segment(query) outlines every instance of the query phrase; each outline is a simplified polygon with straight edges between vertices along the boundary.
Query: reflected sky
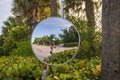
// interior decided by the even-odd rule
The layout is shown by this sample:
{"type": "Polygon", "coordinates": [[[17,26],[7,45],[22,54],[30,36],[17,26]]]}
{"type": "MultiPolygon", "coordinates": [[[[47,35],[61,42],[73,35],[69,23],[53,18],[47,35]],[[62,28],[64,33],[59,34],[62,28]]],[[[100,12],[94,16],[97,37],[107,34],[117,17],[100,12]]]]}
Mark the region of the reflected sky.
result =
{"type": "Polygon", "coordinates": [[[42,37],[47,35],[50,36],[51,34],[55,34],[57,38],[59,34],[63,32],[61,30],[68,28],[73,25],[72,23],[62,18],[54,17],[50,18],[48,18],[44,20],[39,23],[38,24],[35,28],[32,34],[31,39],[32,37],[32,43],[37,36],[37,38],[42,37]]]}

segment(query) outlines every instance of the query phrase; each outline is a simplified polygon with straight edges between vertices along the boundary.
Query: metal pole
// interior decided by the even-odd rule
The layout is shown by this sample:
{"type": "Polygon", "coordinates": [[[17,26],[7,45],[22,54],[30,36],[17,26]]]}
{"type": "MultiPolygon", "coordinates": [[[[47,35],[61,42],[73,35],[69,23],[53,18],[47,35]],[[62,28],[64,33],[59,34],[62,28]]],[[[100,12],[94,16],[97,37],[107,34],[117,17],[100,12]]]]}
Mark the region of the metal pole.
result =
{"type": "MultiPolygon", "coordinates": [[[[50,5],[51,13],[51,17],[57,16],[57,0],[50,0],[50,5]]],[[[46,80],[48,68],[48,65],[43,63],[42,66],[43,66],[42,79],[42,80],[46,80]]]]}
{"type": "Polygon", "coordinates": [[[42,72],[43,70],[42,75],[42,80],[46,80],[47,75],[48,65],[43,63],[42,66],[42,72]]]}

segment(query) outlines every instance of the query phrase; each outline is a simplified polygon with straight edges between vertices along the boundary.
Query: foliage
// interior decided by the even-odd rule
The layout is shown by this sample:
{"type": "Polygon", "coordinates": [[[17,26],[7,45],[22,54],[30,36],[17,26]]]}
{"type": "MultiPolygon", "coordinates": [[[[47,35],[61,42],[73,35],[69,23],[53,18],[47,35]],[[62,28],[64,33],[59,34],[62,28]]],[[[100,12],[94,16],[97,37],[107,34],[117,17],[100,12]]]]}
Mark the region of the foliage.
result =
{"type": "Polygon", "coordinates": [[[4,20],[4,25],[2,30],[2,34],[4,38],[8,37],[8,31],[12,28],[16,26],[17,26],[18,23],[16,22],[15,17],[11,17],[11,15],[5,22],[4,20]]]}
{"type": "MultiPolygon", "coordinates": [[[[101,61],[99,57],[95,57],[97,58],[91,58],[90,60],[86,59],[75,59],[70,62],[67,64],[66,64],[59,66],[50,66],[48,72],[49,73],[46,80],[98,80],[100,79],[101,67],[101,61]]],[[[16,56],[12,56],[6,57],[4,56],[0,58],[0,80],[17,80],[15,79],[20,80],[35,80],[35,78],[39,78],[40,79],[42,75],[41,68],[42,63],[39,62],[36,58],[31,56],[27,57],[16,56]]]]}
{"type": "Polygon", "coordinates": [[[15,48],[17,48],[16,43],[16,42],[13,37],[10,36],[8,37],[4,40],[4,43],[2,47],[2,52],[3,50],[2,55],[9,55],[9,51],[10,52],[15,48]]]}
{"type": "Polygon", "coordinates": [[[65,50],[54,54],[54,53],[48,57],[43,60],[46,62],[52,64],[60,64],[66,62],[73,57],[76,53],[76,49],[68,49],[70,50],[65,50]]]}
{"type": "MultiPolygon", "coordinates": [[[[0,49],[0,54],[5,55],[9,55],[9,53],[12,55],[8,56],[4,56],[0,57],[0,80],[33,80],[36,78],[37,78],[41,77],[42,73],[41,72],[41,63],[35,58],[31,56],[28,56],[32,53],[30,45],[30,41],[28,41],[29,37],[30,37],[30,33],[35,25],[41,20],[50,16],[50,11],[49,0],[14,0],[14,3],[13,12],[15,16],[15,20],[11,18],[7,22],[3,23],[6,24],[4,28],[3,26],[3,36],[5,36],[0,39],[0,49]],[[26,20],[25,24],[27,24],[28,25],[21,24],[23,25],[18,25],[17,22],[20,24],[25,18],[26,20]],[[12,56],[14,55],[20,55],[18,56],[12,56]]],[[[71,20],[77,28],[80,34],[81,38],[81,47],[77,57],[81,58],[83,59],[74,59],[73,61],[68,64],[62,65],[64,66],[52,67],[50,65],[51,70],[49,70],[49,75],[47,78],[47,80],[55,80],[53,79],[60,80],[79,80],[77,79],[84,80],[98,80],[100,75],[101,69],[101,61],[99,57],[95,57],[95,56],[99,56],[101,52],[101,32],[96,30],[93,26],[93,28],[89,28],[87,25],[87,22],[79,20],[80,19],[70,18],[69,17],[70,22],[71,20]],[[86,57],[88,58],[90,59],[86,59],[86,57]],[[93,57],[95,58],[90,58],[93,57]]],[[[72,58],[73,54],[75,50],[68,50],[70,51],[66,51],[59,53],[61,54],[54,54],[51,56],[45,59],[46,61],[51,62],[54,64],[58,63],[62,63],[72,58]],[[58,61],[55,63],[54,62],[54,61],[58,61]]],[[[57,42],[60,40],[56,39],[56,43],[57,42]]],[[[75,42],[77,41],[73,41],[71,42],[75,42]]],[[[66,1],[70,2],[69,0],[66,1]]],[[[69,5],[72,6],[74,5],[69,5]]],[[[76,0],[72,0],[74,1],[76,0]]],[[[71,40],[74,36],[71,39],[70,37],[71,40]]]]}
{"type": "Polygon", "coordinates": [[[20,26],[17,26],[13,28],[10,30],[9,31],[8,35],[9,33],[9,36],[11,36],[17,41],[25,40],[29,39],[30,34],[30,30],[25,26],[24,25],[20,26]]]}
{"type": "Polygon", "coordinates": [[[64,47],[73,47],[78,46],[78,42],[72,42],[68,43],[64,43],[64,47]]]}
{"type": "Polygon", "coordinates": [[[12,8],[13,13],[17,18],[19,21],[17,22],[21,22],[23,19],[27,18],[27,26],[28,24],[30,28],[33,29],[33,25],[34,26],[40,21],[43,19],[44,19],[50,16],[50,9],[49,0],[24,0],[26,1],[22,0],[14,0],[13,5],[13,10],[12,8]]]}
{"type": "Polygon", "coordinates": [[[35,74],[35,71],[38,70],[40,70],[36,72],[40,72],[39,76],[41,76],[41,63],[39,63],[39,61],[34,57],[28,57],[14,56],[4,57],[4,56],[0,58],[0,66],[1,64],[0,69],[0,80],[34,80],[36,78],[37,74],[35,74]]]}
{"type": "Polygon", "coordinates": [[[4,55],[3,54],[3,50],[2,47],[4,43],[4,40],[2,35],[0,35],[0,56],[4,55]]]}
{"type": "MultiPolygon", "coordinates": [[[[24,40],[28,40],[30,35],[30,30],[25,26],[27,25],[22,24],[24,25],[19,26],[15,26],[9,29],[8,30],[7,35],[5,38],[3,34],[2,38],[4,38],[4,41],[2,46],[1,47],[1,52],[2,50],[1,55],[9,55],[9,54],[12,50],[17,48],[18,47],[20,46],[17,46],[17,43],[24,40]]],[[[29,49],[31,49],[30,46],[29,49]]]]}
{"type": "Polygon", "coordinates": [[[98,56],[102,55],[101,54],[101,50],[102,50],[101,48],[102,44],[101,46],[102,37],[101,30],[96,29],[98,28],[93,27],[89,27],[87,26],[87,22],[79,19],[77,19],[73,17],[69,18],[69,19],[72,23],[73,21],[74,26],[75,25],[79,32],[80,36],[80,42],[81,40],[80,45],[79,53],[77,57],[80,58],[88,58],[98,56]]]}
{"type": "Polygon", "coordinates": [[[98,21],[94,21],[98,19],[98,18],[97,14],[98,16],[98,12],[100,16],[101,15],[101,11],[99,12],[99,8],[100,8],[102,4],[102,0],[74,0],[70,1],[68,0],[64,0],[65,6],[64,5],[65,8],[64,9],[67,16],[75,16],[77,18],[81,18],[82,20],[86,20],[87,17],[88,24],[87,22],[89,28],[90,27],[94,27],[97,22],[98,21]]]}
{"type": "Polygon", "coordinates": [[[34,43],[33,41],[34,44],[45,45],[49,45],[50,41],[49,37],[47,36],[45,36],[41,38],[35,38],[34,43]]]}
{"type": "Polygon", "coordinates": [[[55,38],[55,34],[51,34],[49,37],[50,41],[53,41],[55,38]]]}
{"type": "Polygon", "coordinates": [[[77,42],[78,40],[78,34],[75,28],[73,27],[75,26],[72,26],[68,29],[61,30],[63,31],[63,34],[59,34],[59,37],[63,40],[61,41],[65,43],[72,42],[77,42]]]}
{"type": "Polygon", "coordinates": [[[62,43],[62,41],[58,38],[56,37],[54,41],[55,44],[58,45],[62,43]]]}
{"type": "Polygon", "coordinates": [[[29,56],[33,55],[33,53],[31,47],[30,40],[26,40],[28,41],[17,42],[16,45],[17,43],[17,48],[12,50],[12,52],[10,52],[10,55],[14,55],[23,56],[29,56]]]}
{"type": "Polygon", "coordinates": [[[59,38],[56,37],[55,34],[51,34],[50,36],[47,35],[39,38],[35,38],[34,42],[32,43],[34,44],[45,45],[49,45],[53,43],[54,41],[54,44],[59,44],[60,42],[59,38]]]}
{"type": "Polygon", "coordinates": [[[3,45],[4,41],[2,34],[1,36],[0,34],[0,47],[3,45]]]}
{"type": "Polygon", "coordinates": [[[50,66],[49,75],[48,77],[47,75],[47,80],[55,80],[53,79],[58,80],[100,80],[101,68],[101,61],[99,57],[95,57],[97,58],[91,58],[90,60],[86,59],[75,59],[67,64],[65,64],[61,66],[50,66]]]}
{"type": "Polygon", "coordinates": [[[8,28],[10,29],[11,28],[17,25],[15,19],[15,18],[10,16],[7,20],[8,21],[4,21],[4,25],[8,28]]]}

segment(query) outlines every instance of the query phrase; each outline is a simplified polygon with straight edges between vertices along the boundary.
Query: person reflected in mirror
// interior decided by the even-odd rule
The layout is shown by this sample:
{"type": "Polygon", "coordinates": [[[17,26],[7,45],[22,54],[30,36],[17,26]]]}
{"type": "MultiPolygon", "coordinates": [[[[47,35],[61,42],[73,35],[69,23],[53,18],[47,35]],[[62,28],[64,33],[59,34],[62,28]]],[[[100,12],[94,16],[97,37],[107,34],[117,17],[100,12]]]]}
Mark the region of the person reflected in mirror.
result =
{"type": "Polygon", "coordinates": [[[55,44],[53,41],[50,46],[51,52],[50,50],[50,54],[53,54],[53,50],[55,47],[56,49],[55,44]]]}

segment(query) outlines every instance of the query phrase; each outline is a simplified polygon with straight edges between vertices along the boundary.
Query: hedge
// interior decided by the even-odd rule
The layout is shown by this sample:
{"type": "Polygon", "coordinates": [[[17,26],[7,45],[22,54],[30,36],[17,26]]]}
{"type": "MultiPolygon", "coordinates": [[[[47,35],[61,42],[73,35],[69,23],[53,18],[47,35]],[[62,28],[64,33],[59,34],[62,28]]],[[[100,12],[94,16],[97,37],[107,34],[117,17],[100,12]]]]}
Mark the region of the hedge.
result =
{"type": "Polygon", "coordinates": [[[78,46],[78,42],[72,42],[68,43],[64,43],[64,47],[73,47],[78,46]]]}

